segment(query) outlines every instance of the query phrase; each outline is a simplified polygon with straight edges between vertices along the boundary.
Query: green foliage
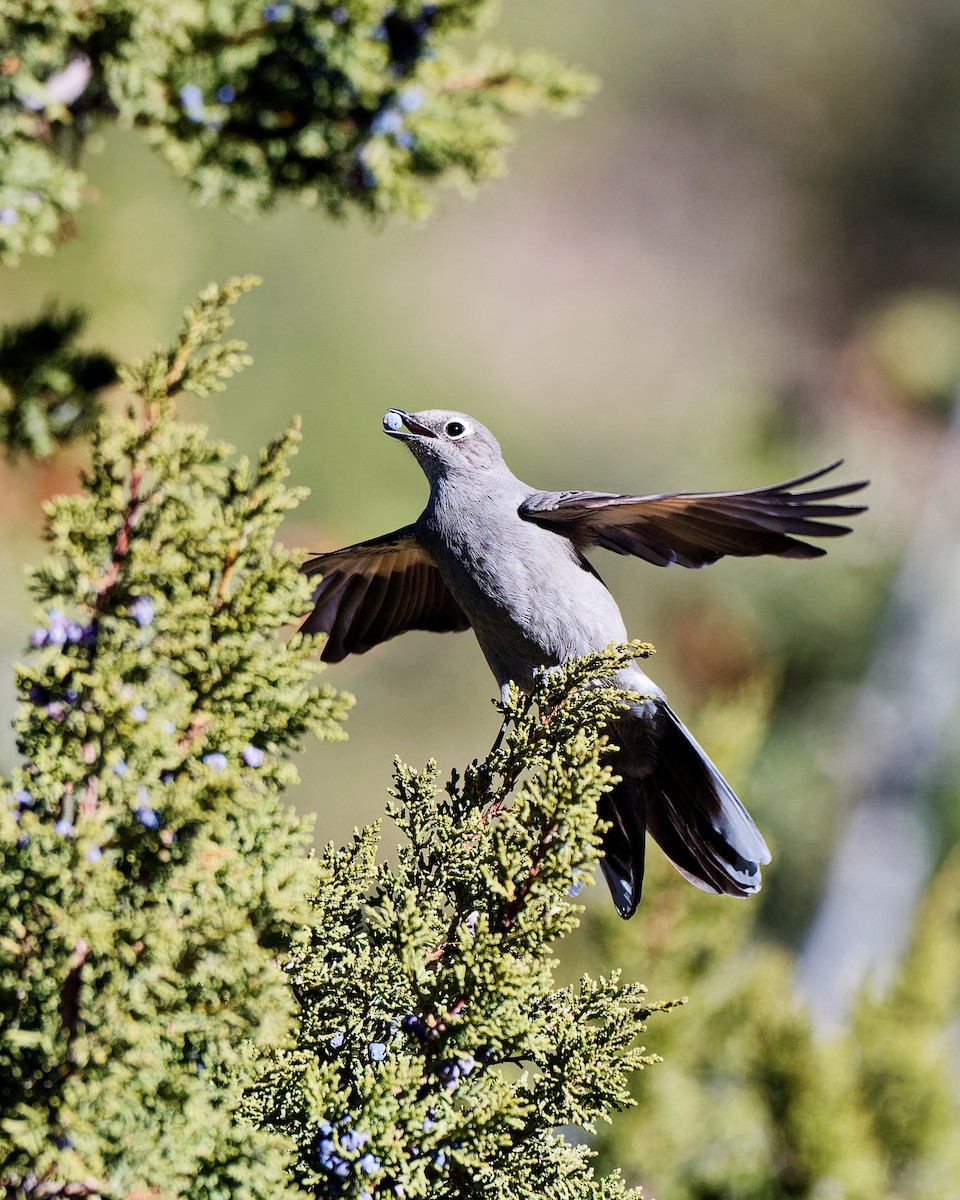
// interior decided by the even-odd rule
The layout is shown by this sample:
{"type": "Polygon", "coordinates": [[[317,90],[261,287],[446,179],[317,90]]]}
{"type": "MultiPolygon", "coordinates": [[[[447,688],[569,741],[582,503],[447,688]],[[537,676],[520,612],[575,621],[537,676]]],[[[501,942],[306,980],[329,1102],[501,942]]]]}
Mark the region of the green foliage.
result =
{"type": "Polygon", "coordinates": [[[262,1058],[262,1079],[248,1092],[243,1111],[256,1123],[288,1137],[296,1148],[298,1181],[315,1194],[475,1197],[616,1197],[628,1194],[618,1176],[596,1179],[587,1146],[572,1144],[555,1131],[569,1125],[592,1133],[600,1120],[629,1103],[628,1074],[652,1060],[633,1044],[649,1014],[671,1006],[649,1002],[641,984],[621,984],[617,973],[558,989],[551,946],[577,926],[581,910],[565,894],[588,878],[600,855],[595,803],[611,781],[597,733],[623,705],[622,692],[592,686],[646,647],[619,648],[544,674],[532,698],[513,694],[504,712],[512,724],[502,748],[439,791],[433,763],[420,773],[398,763],[391,816],[403,838],[395,867],[377,860],[378,827],[359,830],[352,845],[323,854],[309,925],[285,967],[302,1009],[296,1047],[280,1047],[262,1058]]]}
{"type": "Polygon", "coordinates": [[[673,1200],[814,1200],[835,1196],[851,1200],[940,1200],[953,1193],[960,1174],[960,1105],[957,1101],[951,1031],[960,998],[960,859],[955,854],[934,880],[919,913],[911,947],[891,988],[883,996],[863,995],[849,1032],[818,1039],[794,991],[795,963],[787,951],[749,942],[754,913],[748,906],[719,905],[693,893],[655,862],[640,919],[625,927],[602,912],[588,915],[588,962],[643,961],[645,977],[659,988],[691,993],[686,1019],[663,1028],[657,1047],[666,1060],[637,1093],[638,1107],[619,1121],[615,1135],[601,1134],[601,1162],[616,1161],[628,1177],[673,1200]]]}
{"type": "Polygon", "coordinates": [[[534,697],[510,696],[504,744],[440,792],[433,765],[419,774],[398,764],[392,817],[405,839],[395,866],[377,862],[376,828],[314,862],[306,855],[305,828],[278,800],[297,775],[283,756],[310,732],[337,738],[348,699],[313,683],[315,639],[277,639],[309,604],[298,556],[272,544],[278,524],[300,497],[284,483],[297,431],[279,437],[253,466],[174,415],[173,395],[216,391],[247,362],[244,343],[227,338],[232,303],[257,281],[245,278],[205,292],[189,310],[175,346],[120,371],[138,403],[121,418],[98,423],[83,492],[50,503],[47,559],[31,576],[39,611],[29,663],[18,668],[17,744],[22,759],[0,805],[0,901],[7,916],[0,945],[0,1177],[14,1196],[68,1194],[281,1197],[303,1188],[321,1195],[403,1188],[406,1195],[516,1196],[622,1197],[628,1192],[617,1175],[596,1179],[587,1146],[570,1144],[557,1130],[576,1125],[587,1132],[629,1102],[628,1075],[652,1060],[634,1043],[655,1005],[640,984],[621,984],[616,974],[557,988],[551,949],[580,919],[566,892],[587,878],[600,856],[595,804],[611,779],[598,733],[624,701],[616,691],[593,685],[646,647],[623,647],[544,675],[534,697]]]}
{"type": "Polygon", "coordinates": [[[79,165],[85,138],[108,121],[139,129],[202,202],[219,202],[242,214],[271,207],[285,194],[337,216],[355,208],[375,217],[400,212],[421,217],[431,206],[429,183],[475,184],[502,171],[504,152],[513,136],[509,118],[543,108],[572,113],[594,86],[587,77],[539,51],[519,53],[485,44],[465,54],[455,41],[493,18],[493,0],[441,0],[438,4],[377,0],[230,0],[205,5],[192,0],[104,0],[80,6],[67,0],[30,3],[0,1],[0,164],[0,258],[13,263],[24,253],[48,253],[84,198],[84,177],[79,165]]]}
{"type": "Polygon", "coordinates": [[[0,402],[6,406],[0,413],[0,440],[12,458],[22,453],[39,458],[48,457],[60,445],[90,432],[101,410],[99,394],[116,380],[116,368],[112,358],[101,352],[79,352],[73,345],[84,325],[84,316],[76,310],[61,312],[52,307],[42,317],[0,330],[0,402]]]}
{"type": "Polygon", "coordinates": [[[303,920],[311,870],[305,856],[306,829],[278,799],[297,774],[283,755],[309,732],[338,738],[347,698],[314,685],[310,640],[280,641],[277,634],[303,611],[309,594],[295,554],[272,545],[277,525],[299,498],[284,482],[297,431],[279,437],[253,466],[207,438],[201,427],[175,421],[172,396],[185,387],[198,394],[218,386],[243,363],[242,343],[223,341],[230,303],[254,281],[245,280],[203,293],[170,354],[158,353],[124,373],[140,405],[96,427],[92,467],[80,494],[57,498],[49,507],[50,556],[31,578],[39,613],[28,664],[18,668],[17,744],[22,760],[0,804],[0,1175],[15,1194],[51,1194],[68,1187],[119,1196],[159,1187],[166,1195],[276,1197],[287,1193],[286,1154],[275,1138],[239,1128],[232,1117],[244,1075],[241,1043],[274,1043],[292,1021],[289,990],[272,956],[303,920]]]}

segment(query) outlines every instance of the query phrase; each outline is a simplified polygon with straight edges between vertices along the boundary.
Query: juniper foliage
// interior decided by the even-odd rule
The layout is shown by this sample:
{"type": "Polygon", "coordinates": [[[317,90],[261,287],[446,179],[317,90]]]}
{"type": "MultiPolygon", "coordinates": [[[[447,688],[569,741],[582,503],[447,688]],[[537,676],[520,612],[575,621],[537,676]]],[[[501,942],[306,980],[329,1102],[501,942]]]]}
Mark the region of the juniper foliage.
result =
{"type": "Polygon", "coordinates": [[[273,544],[278,523],[300,496],[284,482],[297,431],[282,435],[253,466],[175,415],[174,395],[215,391],[248,362],[243,343],[228,338],[231,304],[256,281],[245,279],[207,290],[187,313],[175,346],[119,372],[137,402],[122,417],[98,423],[82,491],[48,506],[49,556],[30,579],[38,607],[27,663],[17,669],[19,766],[0,794],[0,1178],[11,1196],[251,1196],[382,1194],[521,1197],[542,1190],[573,1198],[626,1196],[622,1179],[595,1177],[589,1150],[560,1136],[564,1125],[588,1130],[630,1101],[627,1077],[653,1059],[634,1043],[657,1004],[615,974],[557,988],[551,946],[576,926],[581,911],[566,894],[588,878],[600,855],[595,802],[611,780],[598,733],[623,704],[622,694],[595,684],[646,647],[629,645],[544,675],[534,696],[511,695],[504,712],[511,725],[501,748],[440,791],[433,764],[420,774],[398,764],[392,816],[406,840],[395,866],[378,861],[375,827],[316,861],[306,851],[307,828],[279,800],[297,774],[284,755],[309,733],[338,738],[349,699],[314,682],[316,639],[277,636],[308,607],[309,585],[297,570],[300,556],[273,544]]]}
{"type": "Polygon", "coordinates": [[[0,0],[0,259],[15,263],[24,253],[52,253],[86,196],[83,148],[90,134],[112,123],[139,130],[201,202],[220,202],[242,215],[271,207],[285,195],[338,216],[355,209],[375,217],[398,212],[420,217],[431,208],[431,183],[476,184],[502,171],[505,150],[513,138],[511,118],[540,109],[572,113],[593,88],[590,78],[540,51],[515,52],[486,42],[464,50],[464,39],[494,19],[495,0],[278,0],[238,0],[203,5],[195,0],[101,0],[80,6],[70,0],[0,0]]]}
{"type": "Polygon", "coordinates": [[[578,924],[581,911],[566,895],[590,879],[600,853],[595,803],[611,781],[597,733],[623,704],[623,693],[592,685],[647,648],[633,644],[544,673],[533,696],[512,695],[504,711],[511,725],[503,747],[440,790],[434,763],[419,772],[397,763],[391,817],[403,838],[396,865],[377,860],[379,827],[365,828],[343,849],[330,846],[322,857],[310,921],[285,968],[302,1010],[296,1045],[261,1056],[261,1081],[248,1090],[242,1111],[258,1125],[287,1136],[297,1149],[297,1181],[313,1195],[444,1197],[620,1197],[629,1194],[618,1174],[596,1178],[582,1133],[575,1144],[557,1132],[560,1126],[590,1132],[629,1102],[628,1076],[653,1060],[634,1044],[650,1015],[671,1005],[650,1002],[642,985],[622,983],[617,972],[557,988],[551,947],[578,924]]]}
{"type": "Polygon", "coordinates": [[[286,1154],[274,1137],[238,1127],[233,1118],[243,1074],[242,1042],[274,1042],[291,1024],[292,998],[273,957],[303,920],[310,873],[304,826],[278,799],[297,774],[283,754],[310,732],[338,738],[348,699],[315,683],[310,640],[284,641],[277,634],[303,610],[307,593],[296,555],[273,544],[276,527],[299,496],[284,483],[296,429],[278,438],[255,464],[231,460],[231,449],[175,418],[173,396],[217,390],[246,360],[242,343],[225,339],[230,306],[254,281],[241,280],[203,293],[170,353],[159,352],[122,373],[137,402],[124,416],[99,423],[83,491],[48,506],[50,556],[31,576],[38,617],[27,664],[17,669],[19,766],[3,789],[0,819],[0,1176],[13,1194],[168,1195],[278,1197],[287,1192],[286,1154]]]}

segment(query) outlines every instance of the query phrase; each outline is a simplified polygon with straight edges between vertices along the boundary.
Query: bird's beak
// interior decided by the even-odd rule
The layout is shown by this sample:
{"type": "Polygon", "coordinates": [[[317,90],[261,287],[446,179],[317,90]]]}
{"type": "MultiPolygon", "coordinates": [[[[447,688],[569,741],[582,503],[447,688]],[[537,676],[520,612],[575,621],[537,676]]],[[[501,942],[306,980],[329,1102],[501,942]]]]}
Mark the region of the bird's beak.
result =
{"type": "Polygon", "coordinates": [[[403,410],[395,409],[389,409],[383,419],[383,426],[384,432],[391,436],[406,439],[412,436],[433,438],[437,436],[433,431],[419,423],[408,413],[403,410]]]}

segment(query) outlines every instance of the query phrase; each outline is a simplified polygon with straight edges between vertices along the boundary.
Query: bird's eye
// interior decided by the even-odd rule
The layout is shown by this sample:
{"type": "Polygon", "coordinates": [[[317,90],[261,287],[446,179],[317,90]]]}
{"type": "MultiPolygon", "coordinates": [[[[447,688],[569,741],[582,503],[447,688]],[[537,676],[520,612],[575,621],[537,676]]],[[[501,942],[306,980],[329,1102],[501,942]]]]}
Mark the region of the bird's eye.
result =
{"type": "Polygon", "coordinates": [[[457,438],[463,435],[466,431],[465,426],[461,423],[457,421],[452,421],[447,423],[444,430],[447,436],[453,438],[457,438]]]}

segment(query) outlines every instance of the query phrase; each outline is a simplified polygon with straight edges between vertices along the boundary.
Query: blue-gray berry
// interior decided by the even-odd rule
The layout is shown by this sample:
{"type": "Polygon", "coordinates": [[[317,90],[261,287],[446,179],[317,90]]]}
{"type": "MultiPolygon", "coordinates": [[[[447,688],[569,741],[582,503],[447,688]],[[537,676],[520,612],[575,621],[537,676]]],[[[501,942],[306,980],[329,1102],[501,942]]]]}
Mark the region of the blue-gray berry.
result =
{"type": "Polygon", "coordinates": [[[377,113],[370,124],[370,132],[375,135],[392,133],[396,133],[403,128],[403,119],[400,113],[391,108],[386,108],[377,113]]]}
{"type": "Polygon", "coordinates": [[[265,756],[263,750],[253,745],[247,745],[242,752],[241,757],[244,764],[252,768],[259,768],[263,763],[265,756]]]}
{"type": "Polygon", "coordinates": [[[369,1139],[369,1134],[361,1131],[350,1129],[340,1138],[341,1146],[347,1152],[355,1152],[363,1147],[369,1139]]]}
{"type": "Polygon", "coordinates": [[[192,123],[199,123],[203,121],[205,116],[205,110],[202,91],[196,84],[188,84],[180,89],[180,99],[187,117],[192,123]]]}
{"type": "Polygon", "coordinates": [[[147,596],[141,595],[134,600],[130,607],[130,614],[138,626],[142,628],[149,626],[153,621],[155,614],[155,607],[153,601],[147,596]]]}
{"type": "Polygon", "coordinates": [[[405,113],[411,113],[419,109],[423,101],[425,95],[424,88],[417,86],[412,86],[401,91],[397,99],[397,104],[400,110],[405,113]]]}
{"type": "Polygon", "coordinates": [[[453,1062],[446,1062],[440,1066],[438,1074],[446,1090],[452,1090],[457,1086],[460,1076],[460,1071],[458,1065],[453,1062]]]}

